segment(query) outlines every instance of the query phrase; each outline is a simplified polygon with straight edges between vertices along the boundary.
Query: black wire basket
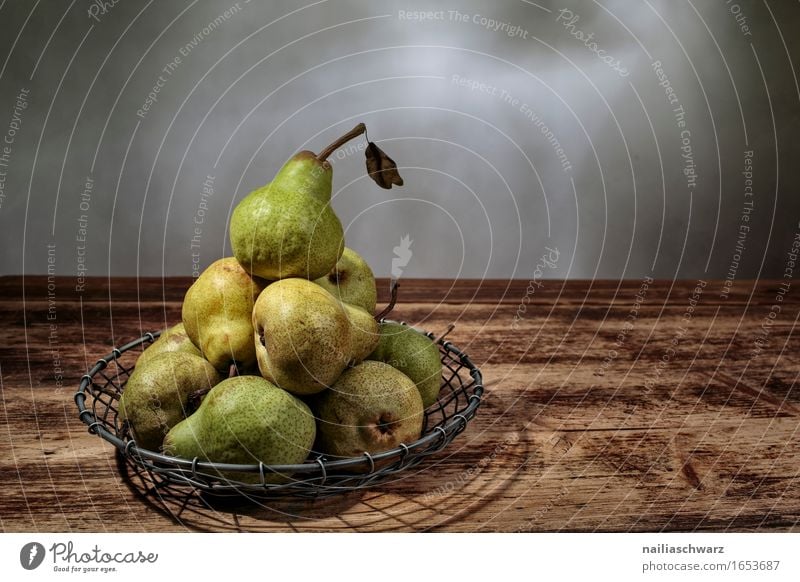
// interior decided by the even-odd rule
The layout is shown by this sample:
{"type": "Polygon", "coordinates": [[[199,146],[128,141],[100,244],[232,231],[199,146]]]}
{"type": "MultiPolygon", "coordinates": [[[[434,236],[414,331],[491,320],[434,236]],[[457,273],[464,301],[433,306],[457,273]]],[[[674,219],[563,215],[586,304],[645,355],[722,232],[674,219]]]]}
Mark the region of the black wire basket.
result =
{"type": "Polygon", "coordinates": [[[464,430],[479,408],[484,390],[480,371],[462,351],[448,341],[439,338],[438,345],[443,366],[442,387],[437,401],[425,410],[422,435],[419,439],[384,452],[346,459],[332,460],[314,452],[302,465],[266,465],[262,463],[247,465],[214,463],[168,456],[158,452],[139,448],[118,416],[118,403],[142,347],[146,347],[156,339],[161,332],[152,332],[113,350],[99,360],[82,378],[74,399],[79,411],[79,418],[88,426],[88,430],[114,445],[125,460],[138,474],[143,471],[154,490],[171,490],[176,486],[222,496],[257,496],[261,498],[322,497],[370,487],[420,463],[428,457],[442,450],[464,430]],[[220,476],[231,472],[257,473],[260,478],[254,483],[236,481],[220,476]],[[272,474],[292,476],[288,482],[268,483],[272,474]]]}

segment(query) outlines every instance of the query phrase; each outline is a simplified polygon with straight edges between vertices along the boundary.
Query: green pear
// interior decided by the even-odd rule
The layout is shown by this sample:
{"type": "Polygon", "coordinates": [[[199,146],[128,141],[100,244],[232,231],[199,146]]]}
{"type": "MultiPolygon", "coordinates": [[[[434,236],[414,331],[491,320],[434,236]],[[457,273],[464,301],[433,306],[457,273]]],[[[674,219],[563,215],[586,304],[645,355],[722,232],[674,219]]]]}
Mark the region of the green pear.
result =
{"type": "MultiPolygon", "coordinates": [[[[196,412],[172,428],[164,439],[164,452],[181,458],[231,464],[301,464],[307,457],[315,439],[316,427],[313,415],[305,403],[261,377],[253,376],[239,376],[223,380],[208,393],[196,412]]],[[[260,482],[260,474],[239,472],[222,475],[228,478],[248,482],[260,482]]],[[[266,482],[283,482],[289,476],[266,473],[266,482]]]]}
{"type": "Polygon", "coordinates": [[[209,390],[221,380],[220,375],[209,362],[197,355],[174,351],[158,354],[149,358],[142,364],[137,364],[126,384],[119,402],[119,418],[129,423],[136,445],[147,450],[158,451],[164,437],[173,426],[188,416],[191,407],[190,398],[194,393],[200,394],[209,390]]]}
{"type": "Polygon", "coordinates": [[[359,361],[368,355],[378,342],[377,323],[362,309],[342,303],[321,287],[306,279],[290,278],[271,283],[258,298],[253,310],[253,327],[259,368],[263,376],[289,392],[300,395],[320,392],[333,383],[349,364],[359,361]]]}
{"type": "Polygon", "coordinates": [[[375,350],[368,356],[368,360],[375,360],[389,364],[405,374],[416,384],[426,408],[436,401],[441,387],[442,365],[439,351],[435,342],[425,335],[408,326],[393,322],[382,322],[380,326],[380,340],[375,350]]]}
{"type": "Polygon", "coordinates": [[[327,161],[317,159],[312,152],[302,151],[291,158],[276,175],[272,182],[250,193],[234,208],[230,225],[230,238],[234,255],[247,270],[254,275],[269,279],[292,277],[317,278],[329,272],[336,263],[343,250],[344,235],[341,223],[331,207],[332,168],[327,161]]]}
{"type": "Polygon", "coordinates": [[[375,311],[377,300],[377,292],[375,280],[372,270],[364,259],[352,249],[345,247],[343,254],[332,270],[324,277],[315,280],[315,282],[327,290],[338,299],[343,302],[360,307],[372,315],[375,311]]]}
{"type": "Polygon", "coordinates": [[[351,328],[351,347],[350,352],[351,356],[348,362],[349,366],[359,363],[368,357],[376,347],[380,338],[379,331],[379,325],[372,315],[360,307],[346,303],[341,303],[345,309],[351,328]]]}
{"type": "Polygon", "coordinates": [[[234,257],[220,259],[213,263],[199,276],[186,293],[183,304],[182,317],[186,332],[193,343],[199,347],[204,356],[215,368],[227,372],[231,364],[244,368],[255,366],[256,358],[251,317],[255,299],[268,283],[246,272],[234,257]]]}
{"type": "Polygon", "coordinates": [[[137,360],[137,366],[140,366],[148,360],[159,354],[169,352],[178,352],[187,353],[202,357],[200,350],[194,345],[186,333],[183,323],[179,323],[163,331],[156,341],[144,350],[137,360]]]}
{"type": "MultiPolygon", "coordinates": [[[[247,195],[233,210],[230,225],[230,239],[234,255],[252,275],[272,280],[294,277],[301,277],[312,280],[326,276],[334,268],[344,250],[344,235],[341,223],[331,207],[332,183],[332,166],[326,159],[346,142],[366,132],[366,126],[360,122],[355,128],[335,141],[318,154],[305,150],[296,154],[285,163],[271,182],[247,195]]],[[[386,188],[403,184],[395,163],[373,143],[369,142],[366,152],[368,175],[381,187],[386,188]]]]}
{"type": "Polygon", "coordinates": [[[318,421],[318,448],[325,454],[337,457],[359,457],[365,452],[376,453],[397,447],[400,443],[409,444],[420,437],[423,423],[423,406],[421,397],[414,383],[401,372],[385,363],[374,361],[365,361],[343,373],[332,387],[315,398],[313,405],[318,421]]]}

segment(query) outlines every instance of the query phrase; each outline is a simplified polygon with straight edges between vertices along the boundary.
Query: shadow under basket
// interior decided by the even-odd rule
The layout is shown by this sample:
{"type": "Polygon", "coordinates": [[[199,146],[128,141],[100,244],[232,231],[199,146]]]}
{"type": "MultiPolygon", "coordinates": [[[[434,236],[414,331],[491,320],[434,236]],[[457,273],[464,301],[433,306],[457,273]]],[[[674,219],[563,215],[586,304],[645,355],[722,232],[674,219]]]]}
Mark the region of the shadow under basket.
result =
{"type": "Polygon", "coordinates": [[[118,416],[118,404],[126,383],[143,348],[154,342],[161,332],[152,332],[113,350],[99,360],[81,379],[79,388],[74,397],[81,421],[88,425],[88,430],[114,445],[129,464],[146,475],[154,489],[172,489],[176,486],[222,496],[257,496],[262,498],[323,497],[371,487],[419,464],[425,459],[447,447],[475,416],[484,390],[480,371],[461,350],[448,341],[439,340],[438,345],[443,366],[442,385],[438,400],[425,410],[422,435],[419,439],[384,452],[345,459],[332,460],[313,452],[304,463],[292,465],[266,465],[262,463],[246,465],[214,463],[168,456],[158,452],[139,448],[118,416]],[[232,473],[247,473],[253,476],[246,483],[221,476],[232,473]],[[285,482],[274,483],[277,477],[285,482]]]}

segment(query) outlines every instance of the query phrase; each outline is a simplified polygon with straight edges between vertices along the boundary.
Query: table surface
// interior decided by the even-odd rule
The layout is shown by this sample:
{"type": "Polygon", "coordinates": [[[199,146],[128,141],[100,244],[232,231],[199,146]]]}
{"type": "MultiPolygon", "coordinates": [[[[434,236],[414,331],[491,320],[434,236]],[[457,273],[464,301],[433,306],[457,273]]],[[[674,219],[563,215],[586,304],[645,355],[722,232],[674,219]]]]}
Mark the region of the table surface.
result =
{"type": "MultiPolygon", "coordinates": [[[[56,278],[49,289],[47,277],[1,277],[0,282],[0,378],[3,404],[0,434],[0,526],[5,531],[683,531],[797,530],[800,519],[800,393],[796,386],[800,365],[798,334],[792,333],[800,313],[800,299],[780,281],[737,281],[726,294],[722,282],[670,281],[495,281],[403,280],[393,317],[438,333],[456,323],[448,339],[468,353],[483,372],[487,393],[477,416],[449,447],[399,479],[368,490],[315,501],[209,503],[199,496],[164,496],[150,491],[127,470],[111,445],[86,432],[72,399],[81,375],[110,348],[180,320],[180,302],[191,279],[92,279],[77,293],[74,278],[56,278]],[[54,376],[58,362],[64,373],[61,387],[54,376]]],[[[387,281],[379,281],[382,302],[386,301],[387,281]]]]}

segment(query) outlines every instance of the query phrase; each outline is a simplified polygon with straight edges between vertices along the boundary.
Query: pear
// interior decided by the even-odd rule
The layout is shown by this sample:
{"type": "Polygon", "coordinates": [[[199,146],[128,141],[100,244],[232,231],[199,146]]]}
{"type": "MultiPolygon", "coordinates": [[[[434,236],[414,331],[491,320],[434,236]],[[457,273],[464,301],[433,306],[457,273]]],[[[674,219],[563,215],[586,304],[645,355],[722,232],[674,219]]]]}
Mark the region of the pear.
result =
{"type": "Polygon", "coordinates": [[[254,275],[269,279],[292,277],[318,278],[331,270],[342,253],[344,236],[341,223],[330,205],[332,178],[332,168],[328,162],[318,160],[312,152],[304,151],[292,157],[277,174],[272,182],[250,193],[234,208],[230,225],[230,237],[234,255],[247,270],[254,275]]]}
{"type": "Polygon", "coordinates": [[[380,338],[379,333],[379,325],[372,315],[360,307],[346,303],[341,303],[345,309],[351,328],[351,348],[350,352],[351,356],[347,364],[352,365],[359,363],[368,357],[376,347],[380,338]]]}
{"type": "Polygon", "coordinates": [[[371,314],[375,312],[377,300],[377,293],[375,280],[372,270],[364,259],[352,249],[345,247],[343,254],[332,270],[324,277],[315,280],[315,282],[327,290],[339,300],[362,308],[371,314]]]}
{"type": "Polygon", "coordinates": [[[200,394],[209,390],[221,380],[220,376],[211,364],[200,356],[176,351],[158,354],[149,358],[142,364],[138,364],[125,385],[119,404],[119,418],[129,423],[137,446],[154,451],[158,450],[164,437],[173,426],[188,416],[190,407],[190,397],[195,393],[200,394]]]}
{"type": "Polygon", "coordinates": [[[378,325],[370,315],[361,308],[344,304],[320,286],[306,279],[290,278],[271,283],[258,298],[253,310],[253,328],[259,368],[263,376],[289,392],[301,395],[320,392],[334,382],[348,365],[362,360],[373,350],[378,340],[378,325]]]}
{"type": "Polygon", "coordinates": [[[137,366],[140,366],[148,360],[159,354],[169,352],[178,352],[187,353],[202,357],[200,350],[194,345],[186,333],[183,323],[179,323],[163,331],[157,340],[144,350],[137,360],[137,366]]]}
{"type": "Polygon", "coordinates": [[[255,299],[268,282],[252,276],[234,258],[230,257],[218,260],[210,265],[195,281],[185,295],[182,311],[182,319],[187,334],[193,343],[198,346],[206,359],[216,368],[227,372],[232,363],[244,369],[255,366],[256,358],[251,318],[255,299]]]}
{"type": "MultiPolygon", "coordinates": [[[[315,438],[316,427],[313,415],[306,404],[263,378],[255,376],[239,376],[223,380],[208,393],[196,412],[172,428],[164,440],[164,452],[178,457],[230,464],[300,464],[307,458],[315,438]]],[[[260,474],[239,472],[222,476],[246,482],[260,482],[260,474]]],[[[267,473],[266,481],[271,483],[285,481],[288,476],[267,473]]]]}
{"type": "Polygon", "coordinates": [[[419,438],[421,434],[423,421],[423,406],[421,397],[414,383],[401,372],[385,363],[374,361],[365,361],[343,373],[330,390],[323,392],[314,399],[314,408],[318,421],[318,435],[317,445],[324,454],[337,457],[359,457],[365,452],[376,453],[397,447],[401,443],[407,444],[419,438]]]}
{"type": "MultiPolygon", "coordinates": [[[[342,225],[331,206],[332,184],[332,166],[326,159],[346,142],[366,132],[366,126],[362,123],[335,141],[318,154],[305,150],[294,155],[282,167],[271,182],[251,192],[234,208],[230,223],[230,238],[234,256],[252,275],[271,280],[298,277],[314,280],[327,275],[333,270],[344,250],[344,235],[342,225]]],[[[365,152],[369,176],[382,188],[403,184],[393,160],[371,142],[365,152]]]]}
{"type": "Polygon", "coordinates": [[[380,327],[380,338],[376,349],[368,356],[369,360],[381,361],[394,367],[410,378],[416,385],[420,393],[425,409],[436,401],[441,387],[442,365],[439,351],[435,342],[425,335],[410,327],[393,322],[381,322],[380,327]]]}

